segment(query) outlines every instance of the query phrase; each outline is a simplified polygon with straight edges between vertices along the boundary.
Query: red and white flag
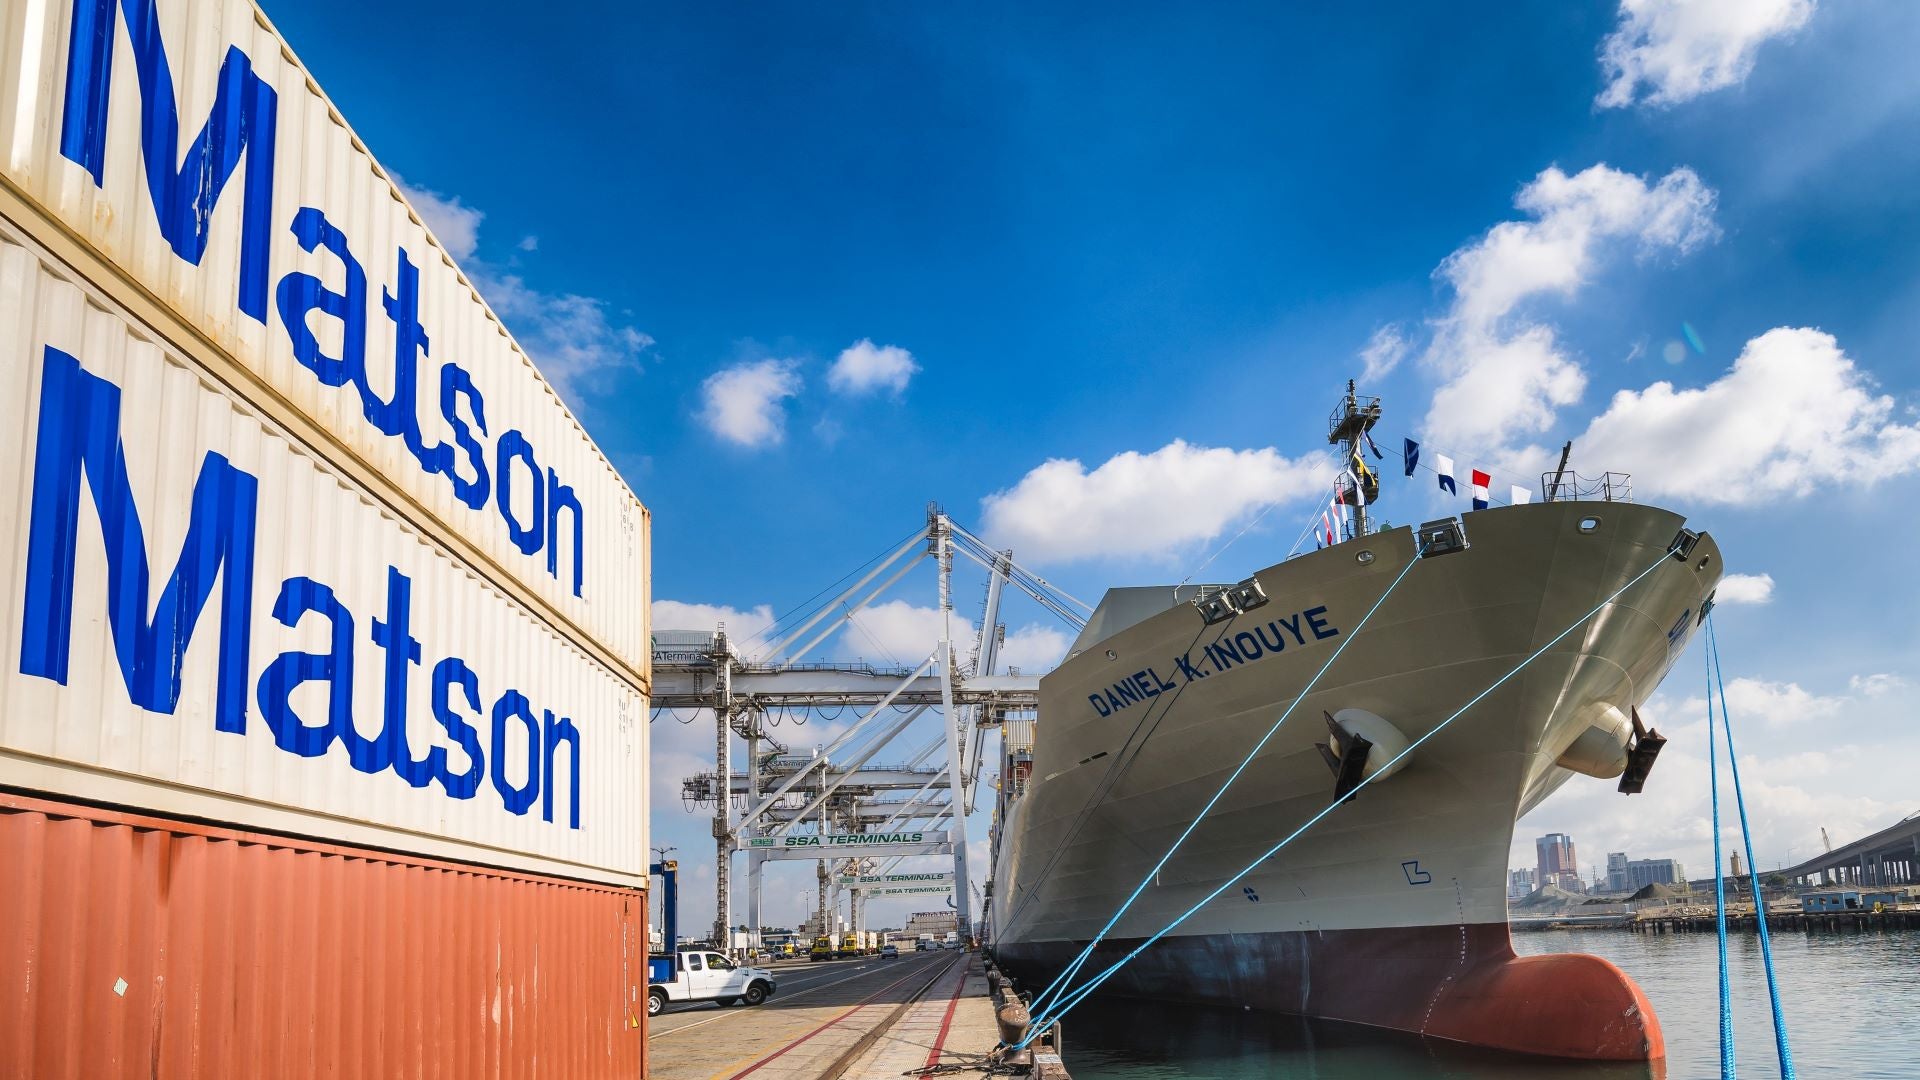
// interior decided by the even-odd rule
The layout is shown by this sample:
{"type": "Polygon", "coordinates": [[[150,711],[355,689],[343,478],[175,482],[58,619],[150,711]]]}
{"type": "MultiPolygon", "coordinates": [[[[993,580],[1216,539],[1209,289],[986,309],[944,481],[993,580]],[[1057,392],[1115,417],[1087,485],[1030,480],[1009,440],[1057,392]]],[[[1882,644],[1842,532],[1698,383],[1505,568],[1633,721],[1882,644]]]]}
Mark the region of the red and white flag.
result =
{"type": "Polygon", "coordinates": [[[1476,469],[1471,471],[1472,493],[1472,505],[1475,510],[1486,509],[1489,504],[1489,488],[1491,481],[1490,475],[1483,471],[1476,469]]]}

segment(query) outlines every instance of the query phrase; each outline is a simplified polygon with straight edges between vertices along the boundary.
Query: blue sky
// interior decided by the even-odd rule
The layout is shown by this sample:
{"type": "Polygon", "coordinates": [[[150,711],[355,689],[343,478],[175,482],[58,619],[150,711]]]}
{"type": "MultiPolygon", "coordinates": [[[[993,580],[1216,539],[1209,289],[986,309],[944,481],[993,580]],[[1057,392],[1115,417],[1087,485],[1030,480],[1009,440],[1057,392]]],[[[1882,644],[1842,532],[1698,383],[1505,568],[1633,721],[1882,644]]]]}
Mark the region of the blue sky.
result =
{"type": "MultiPolygon", "coordinates": [[[[977,5],[966,14],[898,4],[610,6],[269,3],[270,17],[575,408],[654,515],[655,593],[677,620],[717,617],[750,631],[916,527],[930,498],[1073,593],[1183,578],[1240,531],[1211,574],[1235,579],[1286,554],[1323,492],[1323,423],[1345,378],[1363,375],[1389,409],[1381,430],[1494,472],[1495,491],[1535,482],[1550,448],[1571,437],[1580,471],[1631,470],[1637,492],[1715,532],[1734,572],[1755,576],[1719,618],[1763,866],[1813,853],[1821,824],[1846,837],[1920,809],[1905,763],[1920,747],[1912,722],[1920,587],[1902,552],[1920,490],[1920,67],[1920,7],[1874,0],[1391,6],[1344,8],[977,5]]],[[[1627,801],[1602,783],[1572,784],[1520,825],[1514,865],[1530,864],[1534,834],[1571,831],[1587,864],[1616,849],[1708,866],[1697,648],[1647,711],[1676,737],[1645,796],[1627,801]]],[[[677,775],[697,761],[703,738],[656,724],[655,843],[677,843],[693,877],[684,916],[696,927],[710,916],[707,822],[680,810],[677,775]]],[[[921,574],[834,655],[922,656],[932,578],[921,574]]],[[[1458,509],[1421,478],[1388,481],[1383,513],[1403,523],[1458,509]]],[[[1036,608],[1014,606],[1006,621],[1030,667],[1063,643],[1036,608]]],[[[802,875],[769,892],[769,920],[792,918],[802,875]]],[[[977,584],[967,581],[958,611],[977,612],[977,584]]]]}

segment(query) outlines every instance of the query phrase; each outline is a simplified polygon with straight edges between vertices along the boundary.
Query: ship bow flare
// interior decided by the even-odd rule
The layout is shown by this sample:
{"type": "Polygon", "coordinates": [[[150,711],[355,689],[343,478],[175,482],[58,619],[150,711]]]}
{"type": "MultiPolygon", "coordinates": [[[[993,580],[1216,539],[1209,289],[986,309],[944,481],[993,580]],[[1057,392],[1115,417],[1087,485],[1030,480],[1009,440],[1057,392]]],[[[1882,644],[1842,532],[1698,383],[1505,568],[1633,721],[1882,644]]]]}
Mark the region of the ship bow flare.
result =
{"type": "Polygon", "coordinates": [[[1664,1058],[1665,1050],[1660,1024],[1641,990],[1626,973],[1605,959],[1583,953],[1511,957],[1479,967],[1438,990],[1421,1033],[1463,1043],[1543,1056],[1595,1060],[1640,1061],[1664,1058]]]}

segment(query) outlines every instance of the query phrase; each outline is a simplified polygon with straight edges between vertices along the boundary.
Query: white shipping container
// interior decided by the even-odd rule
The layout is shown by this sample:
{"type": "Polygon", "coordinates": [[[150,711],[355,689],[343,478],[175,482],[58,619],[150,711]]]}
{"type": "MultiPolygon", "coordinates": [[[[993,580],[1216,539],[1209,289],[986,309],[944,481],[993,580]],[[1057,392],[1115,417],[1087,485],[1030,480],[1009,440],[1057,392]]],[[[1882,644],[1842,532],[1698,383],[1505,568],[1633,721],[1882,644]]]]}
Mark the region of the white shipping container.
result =
{"type": "Polygon", "coordinates": [[[273,423],[14,229],[0,222],[0,426],[12,443],[0,468],[3,670],[0,680],[0,783],[353,842],[626,884],[645,885],[646,700],[635,686],[273,423]]]}
{"type": "Polygon", "coordinates": [[[249,0],[0,0],[0,213],[50,245],[87,280],[151,323],[153,330],[318,456],[331,462],[402,518],[644,692],[647,680],[646,512],[260,12],[249,0]]]}

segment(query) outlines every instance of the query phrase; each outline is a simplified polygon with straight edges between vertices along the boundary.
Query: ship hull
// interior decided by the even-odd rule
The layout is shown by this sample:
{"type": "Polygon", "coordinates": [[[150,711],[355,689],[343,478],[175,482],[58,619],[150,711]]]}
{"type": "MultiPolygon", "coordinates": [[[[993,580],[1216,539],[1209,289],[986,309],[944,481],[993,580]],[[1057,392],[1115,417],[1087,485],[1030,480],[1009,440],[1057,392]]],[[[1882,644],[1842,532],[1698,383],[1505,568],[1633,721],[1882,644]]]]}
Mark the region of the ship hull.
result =
{"type": "MultiPolygon", "coordinates": [[[[1408,1032],[1475,1046],[1550,1057],[1595,1060],[1642,1061],[1665,1057],[1663,1035],[1643,992],[1619,968],[1601,958],[1576,954],[1517,957],[1512,951],[1506,923],[1183,936],[1164,938],[1126,965],[1101,989],[1102,994],[1303,1015],[1408,1032]]],[[[995,959],[1010,972],[1057,972],[1073,961],[1080,948],[1064,942],[1000,944],[995,959]]],[[[1089,958],[1087,971],[1098,973],[1143,943],[1139,940],[1108,940],[1089,958]]]]}
{"type": "Polygon", "coordinates": [[[1102,985],[1100,993],[1212,1001],[1369,1024],[1502,1049],[1577,1058],[1644,1060],[1664,1053],[1657,1021],[1631,980],[1595,957],[1514,958],[1506,931],[1506,868],[1515,819],[1580,770],[1606,776],[1589,743],[1648,698],[1686,642],[1720,574],[1717,549],[1703,536],[1687,559],[1664,559],[1683,519],[1653,507],[1557,503],[1468,514],[1469,549],[1419,560],[1410,530],[1373,534],[1260,572],[1268,603],[1213,626],[1183,603],[1088,642],[1042,683],[1030,784],[999,807],[990,930],[1000,963],[1033,989],[1046,984],[1121,911],[1083,981],[1169,925],[1174,927],[1102,985]],[[1333,803],[1333,777],[1316,743],[1328,741],[1325,715],[1365,709],[1418,749],[1275,853],[1273,847],[1333,803]],[[1205,805],[1284,711],[1287,717],[1210,811],[1205,805]]]}

